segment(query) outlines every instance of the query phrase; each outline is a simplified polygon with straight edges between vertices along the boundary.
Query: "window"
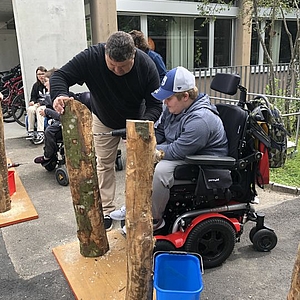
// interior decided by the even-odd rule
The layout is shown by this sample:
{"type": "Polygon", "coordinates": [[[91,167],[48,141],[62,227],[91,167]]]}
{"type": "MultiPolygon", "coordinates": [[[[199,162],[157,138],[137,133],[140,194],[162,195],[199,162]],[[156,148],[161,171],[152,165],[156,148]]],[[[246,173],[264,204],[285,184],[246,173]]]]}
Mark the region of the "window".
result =
{"type": "Polygon", "coordinates": [[[138,16],[129,16],[119,15],[117,16],[118,30],[129,32],[132,30],[141,30],[140,27],[140,17],[138,16]]]}
{"type": "Polygon", "coordinates": [[[167,63],[167,34],[170,22],[174,22],[172,17],[164,16],[147,16],[147,18],[148,38],[152,38],[154,48],[152,49],[161,55],[168,69],[172,68],[170,67],[171,63],[169,60],[167,63]]]}
{"type": "MultiPolygon", "coordinates": [[[[279,63],[289,63],[291,56],[290,52],[291,50],[289,44],[289,42],[288,37],[283,24],[282,23],[281,30],[281,37],[280,46],[279,63]]],[[[293,42],[294,44],[296,33],[297,35],[297,25],[295,21],[288,21],[287,24],[288,28],[292,35],[293,42]]]]}
{"type": "Polygon", "coordinates": [[[217,66],[229,66],[231,63],[232,33],[232,19],[213,19],[208,22],[203,18],[170,16],[166,15],[130,16],[118,15],[118,29],[128,32],[133,29],[142,30],[147,37],[151,40],[151,45],[155,51],[161,55],[168,70],[180,65],[190,69],[217,66]]]}
{"type": "Polygon", "coordinates": [[[196,18],[194,21],[194,68],[199,68],[208,67],[208,59],[209,39],[209,28],[208,23],[206,23],[204,18],[196,18]]]}
{"type": "Polygon", "coordinates": [[[252,25],[251,48],[250,66],[251,65],[257,65],[259,62],[259,51],[260,43],[259,43],[257,31],[254,22],[252,25]]]}
{"type": "Polygon", "coordinates": [[[225,19],[216,19],[214,29],[214,58],[213,63],[215,67],[220,66],[230,66],[231,61],[231,20],[225,19]]]}

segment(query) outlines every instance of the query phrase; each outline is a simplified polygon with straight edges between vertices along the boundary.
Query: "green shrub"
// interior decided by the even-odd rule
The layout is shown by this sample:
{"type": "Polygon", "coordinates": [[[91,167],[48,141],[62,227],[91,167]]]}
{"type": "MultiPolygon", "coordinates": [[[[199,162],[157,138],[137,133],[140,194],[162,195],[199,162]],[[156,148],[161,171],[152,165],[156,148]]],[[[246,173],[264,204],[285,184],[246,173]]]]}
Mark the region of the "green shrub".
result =
{"type": "MultiPolygon", "coordinates": [[[[292,158],[288,158],[285,163],[284,167],[280,168],[270,169],[270,181],[273,182],[289,186],[298,187],[300,188],[300,153],[298,153],[292,158]]],[[[299,141],[298,145],[298,149],[299,149],[300,143],[299,141]]]]}

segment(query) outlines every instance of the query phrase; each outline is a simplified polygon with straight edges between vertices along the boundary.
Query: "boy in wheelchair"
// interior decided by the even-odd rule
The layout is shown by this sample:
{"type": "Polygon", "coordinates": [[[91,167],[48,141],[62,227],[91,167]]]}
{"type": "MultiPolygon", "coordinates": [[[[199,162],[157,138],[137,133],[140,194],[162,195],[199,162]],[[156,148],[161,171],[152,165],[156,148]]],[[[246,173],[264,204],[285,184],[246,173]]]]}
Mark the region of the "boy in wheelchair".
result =
{"type": "MultiPolygon", "coordinates": [[[[163,217],[166,206],[170,197],[170,190],[174,184],[174,171],[177,166],[187,164],[184,160],[187,155],[202,154],[206,155],[225,156],[228,154],[228,146],[226,134],[218,112],[215,106],[211,104],[208,95],[199,93],[195,83],[195,78],[193,74],[183,67],[177,67],[168,72],[164,78],[159,89],[152,93],[153,97],[164,102],[167,107],[162,116],[161,121],[155,131],[157,143],[157,149],[164,152],[164,158],[156,165],[153,178],[152,199],[153,227],[154,231],[158,230],[164,227],[165,223],[163,217]]],[[[119,218],[122,213],[125,218],[124,209],[110,213],[113,220],[119,218]]],[[[126,232],[125,225],[122,230],[126,232]]]]}
{"type": "Polygon", "coordinates": [[[204,155],[226,156],[228,153],[228,146],[226,134],[218,112],[215,106],[211,104],[208,95],[199,93],[195,83],[195,76],[183,67],[177,67],[167,73],[163,83],[158,90],[152,93],[155,98],[164,102],[167,108],[162,117],[161,123],[158,126],[155,133],[157,142],[157,149],[164,151],[164,158],[156,165],[153,178],[152,208],[153,216],[153,229],[156,230],[162,228],[164,223],[163,217],[166,206],[170,197],[170,190],[174,184],[174,171],[177,166],[187,164],[184,160],[187,155],[199,154],[204,155]]]}
{"type": "MultiPolygon", "coordinates": [[[[50,94],[46,94],[45,97],[46,108],[40,111],[40,114],[46,117],[50,118],[49,125],[45,130],[44,137],[45,135],[44,146],[44,155],[36,157],[34,160],[35,163],[39,163],[48,170],[53,170],[57,163],[57,154],[58,150],[62,147],[63,141],[61,125],[60,120],[60,114],[53,109],[50,94]]],[[[70,96],[86,105],[90,110],[90,92],[86,92],[75,94],[70,91],[70,96]]],[[[45,73],[45,85],[48,91],[50,91],[50,78],[56,69],[51,69],[45,73]]]]}

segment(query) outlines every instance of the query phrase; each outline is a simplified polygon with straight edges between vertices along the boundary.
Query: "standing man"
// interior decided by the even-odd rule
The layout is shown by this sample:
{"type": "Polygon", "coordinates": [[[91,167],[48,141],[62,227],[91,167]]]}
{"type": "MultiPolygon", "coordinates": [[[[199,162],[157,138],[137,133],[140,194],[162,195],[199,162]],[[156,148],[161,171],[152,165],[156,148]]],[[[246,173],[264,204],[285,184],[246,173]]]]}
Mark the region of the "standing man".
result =
{"type": "Polygon", "coordinates": [[[54,73],[50,80],[51,84],[51,98],[54,99],[53,106],[58,112],[63,113],[64,109],[64,100],[68,98],[69,87],[75,84],[86,84],[91,93],[91,104],[95,150],[97,158],[97,169],[99,186],[102,203],[106,230],[110,230],[112,226],[112,220],[108,214],[115,210],[114,199],[116,186],[115,173],[115,163],[120,137],[96,134],[109,132],[115,129],[126,128],[126,119],[138,119],[156,121],[162,112],[161,102],[152,96],[151,92],[159,87],[160,78],[155,65],[151,58],[144,52],[135,48],[134,42],[130,34],[119,31],[110,36],[105,44],[100,43],[92,46],[78,54],[60,69],[54,73]]]}

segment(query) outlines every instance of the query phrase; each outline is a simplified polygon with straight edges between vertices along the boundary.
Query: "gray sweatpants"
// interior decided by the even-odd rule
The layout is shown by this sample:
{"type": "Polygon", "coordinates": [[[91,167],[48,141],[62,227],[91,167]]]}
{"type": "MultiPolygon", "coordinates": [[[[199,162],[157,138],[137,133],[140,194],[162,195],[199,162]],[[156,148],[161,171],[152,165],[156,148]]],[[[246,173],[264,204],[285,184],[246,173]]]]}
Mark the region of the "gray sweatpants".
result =
{"type": "Polygon", "coordinates": [[[170,196],[170,189],[174,184],[174,178],[173,174],[176,166],[186,164],[186,162],[182,160],[172,160],[174,161],[166,160],[161,160],[156,166],[154,171],[152,191],[152,207],[153,219],[162,219],[163,215],[165,209],[170,196]]]}

